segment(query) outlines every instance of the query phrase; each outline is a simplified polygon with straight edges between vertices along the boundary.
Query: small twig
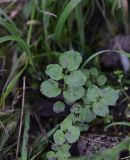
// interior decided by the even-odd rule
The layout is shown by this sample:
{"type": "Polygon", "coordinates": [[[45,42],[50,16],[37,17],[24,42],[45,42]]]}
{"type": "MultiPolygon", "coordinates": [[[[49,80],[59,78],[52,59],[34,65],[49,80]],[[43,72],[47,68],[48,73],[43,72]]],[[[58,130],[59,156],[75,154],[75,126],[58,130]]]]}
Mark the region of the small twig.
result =
{"type": "Polygon", "coordinates": [[[47,135],[45,130],[40,123],[40,121],[37,115],[35,113],[34,115],[38,123],[40,129],[45,137],[46,143],[48,143],[48,140],[47,135]]]}
{"type": "Polygon", "coordinates": [[[26,88],[25,83],[25,76],[23,79],[23,90],[22,103],[21,113],[20,118],[20,123],[18,137],[17,142],[16,155],[16,160],[18,160],[19,147],[20,143],[21,131],[22,131],[23,119],[24,110],[25,102],[25,86],[26,88]]]}

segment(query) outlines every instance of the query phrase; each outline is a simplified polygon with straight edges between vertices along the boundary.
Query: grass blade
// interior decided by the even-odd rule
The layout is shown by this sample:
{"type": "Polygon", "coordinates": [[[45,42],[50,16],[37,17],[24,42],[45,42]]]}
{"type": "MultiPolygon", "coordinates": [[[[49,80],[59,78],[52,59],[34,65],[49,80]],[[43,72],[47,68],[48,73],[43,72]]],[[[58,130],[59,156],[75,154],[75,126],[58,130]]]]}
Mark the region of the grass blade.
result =
{"type": "Polygon", "coordinates": [[[78,31],[80,39],[81,48],[81,52],[83,55],[84,51],[84,46],[85,42],[84,35],[85,35],[84,30],[84,22],[82,8],[82,3],[78,3],[80,4],[75,8],[75,13],[77,21],[78,27],[78,31]]]}
{"type": "Polygon", "coordinates": [[[27,160],[28,158],[28,147],[27,149],[29,135],[30,121],[30,115],[28,110],[25,115],[24,129],[23,140],[22,145],[21,160],[27,160]]]}
{"type": "Polygon", "coordinates": [[[110,124],[104,129],[106,132],[107,129],[113,126],[118,125],[129,126],[130,128],[130,122],[115,122],[110,124]]]}
{"type": "Polygon", "coordinates": [[[12,35],[8,36],[0,37],[0,43],[1,43],[9,41],[16,41],[26,54],[26,60],[25,65],[22,70],[18,73],[8,85],[5,90],[5,88],[4,88],[0,101],[0,105],[3,106],[4,106],[6,97],[7,97],[12,90],[16,83],[19,79],[26,68],[28,63],[28,59],[29,59],[31,64],[32,64],[32,60],[31,53],[30,49],[27,44],[23,39],[19,37],[14,35],[12,35]]]}
{"type": "Polygon", "coordinates": [[[69,15],[73,10],[82,0],[71,0],[67,5],[64,10],[59,19],[55,29],[55,36],[57,39],[60,38],[62,30],[63,30],[64,24],[66,20],[69,15]]]}
{"type": "Polygon", "coordinates": [[[130,54],[123,51],[109,50],[102,50],[104,51],[100,51],[95,53],[91,56],[83,63],[81,67],[84,68],[87,64],[88,63],[94,58],[99,55],[107,52],[114,52],[120,54],[121,54],[128,57],[129,58],[130,58],[130,54]]]}
{"type": "Polygon", "coordinates": [[[0,8],[0,25],[1,25],[7,29],[9,33],[13,34],[11,35],[21,36],[21,35],[16,26],[7,14],[0,8]]]}
{"type": "Polygon", "coordinates": [[[0,37],[0,43],[1,43],[9,41],[16,41],[23,50],[23,52],[24,50],[27,55],[28,58],[29,56],[29,58],[32,63],[31,53],[30,49],[25,41],[21,38],[17,36],[13,35],[9,35],[9,36],[0,37]]]}
{"type": "MultiPolygon", "coordinates": [[[[37,158],[37,157],[42,151],[43,153],[43,149],[44,150],[46,146],[45,147],[46,143],[46,137],[42,135],[42,136],[37,138],[39,139],[35,142],[37,143],[34,143],[34,151],[36,152],[33,156],[33,157],[29,159],[31,160],[35,160],[33,159],[37,158]]],[[[47,138],[50,138],[58,128],[59,128],[60,124],[57,124],[52,130],[47,133],[47,138]]]]}
{"type": "Polygon", "coordinates": [[[5,103],[5,100],[14,87],[16,83],[19,79],[25,70],[27,66],[27,61],[25,65],[23,68],[13,79],[8,85],[3,93],[2,93],[0,101],[0,106],[4,107],[5,103]]]}

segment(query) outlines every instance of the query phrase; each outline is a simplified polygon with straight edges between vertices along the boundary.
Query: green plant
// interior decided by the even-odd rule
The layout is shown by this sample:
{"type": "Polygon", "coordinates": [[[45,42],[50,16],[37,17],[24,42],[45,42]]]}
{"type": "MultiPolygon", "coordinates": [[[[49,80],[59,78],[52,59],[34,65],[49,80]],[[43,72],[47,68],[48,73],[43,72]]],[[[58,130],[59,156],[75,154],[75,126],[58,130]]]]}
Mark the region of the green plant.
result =
{"type": "MultiPolygon", "coordinates": [[[[100,51],[94,54],[93,53],[94,50],[100,50],[99,46],[105,42],[107,38],[119,33],[117,23],[126,25],[126,34],[129,27],[126,22],[128,16],[124,17],[127,10],[123,5],[123,1],[119,0],[107,0],[109,1],[102,0],[100,4],[97,0],[93,1],[87,0],[67,0],[63,1],[45,0],[38,1],[34,0],[29,0],[24,3],[20,1],[10,1],[1,3],[0,12],[0,54],[3,58],[3,72],[1,69],[1,59],[0,62],[0,67],[1,87],[0,110],[1,108],[0,116],[1,126],[0,137],[1,141],[0,146],[1,151],[0,154],[0,159],[5,159],[5,156],[11,156],[16,149],[16,136],[13,135],[17,133],[15,129],[19,129],[19,113],[21,110],[20,102],[14,106],[15,96],[17,92],[21,92],[22,87],[21,82],[22,76],[26,76],[27,86],[27,96],[28,94],[28,88],[33,90],[25,100],[29,109],[33,108],[32,103],[33,97],[35,96],[34,92],[38,87],[40,80],[45,78],[41,68],[46,67],[44,65],[49,64],[46,73],[52,79],[46,83],[46,88],[51,90],[47,93],[48,97],[56,96],[61,94],[65,97],[63,101],[58,101],[54,104],[53,109],[58,114],[64,111],[66,104],[70,104],[70,112],[72,113],[65,118],[71,120],[62,124],[67,125],[66,130],[63,126],[59,129],[65,134],[68,133],[68,127],[70,122],[70,126],[73,131],[75,127],[80,129],[80,132],[88,129],[93,119],[95,119],[98,114],[104,114],[108,112],[108,106],[105,107],[105,113],[98,113],[94,107],[98,101],[98,99],[86,105],[85,98],[88,90],[94,89],[103,90],[107,84],[107,78],[100,72],[95,67],[88,70],[84,69],[70,71],[63,68],[58,64],[54,65],[49,63],[53,63],[61,53],[59,51],[63,52],[67,49],[78,49],[85,59],[90,56],[82,65],[82,69],[91,59],[100,54],[111,51],[109,50],[100,51]],[[79,78],[83,76],[82,72],[86,77],[82,80],[79,78]],[[10,107],[13,108],[13,115],[10,111],[10,107]],[[10,128],[9,135],[5,132],[10,128]],[[106,29],[111,31],[106,35],[106,29]],[[78,91],[79,91],[76,96],[72,95],[78,91]],[[77,99],[77,95],[82,98],[77,99]],[[112,18],[110,12],[114,15],[112,18]],[[102,20],[101,15],[105,18],[102,20]],[[73,78],[69,75],[72,73],[73,78]],[[52,92],[51,85],[54,90],[52,92]],[[101,14],[98,14],[100,9],[101,14]],[[87,79],[84,85],[84,81],[87,78],[87,79]],[[105,22],[107,25],[105,28],[105,22]]],[[[29,120],[24,113],[25,119],[22,129],[21,142],[19,148],[19,159],[44,159],[41,154],[46,153],[46,136],[43,136],[42,131],[38,131],[36,126],[35,133],[40,132],[38,137],[36,136],[33,144],[30,138],[34,137],[31,128],[28,133],[28,125],[32,125],[32,118],[29,120]]],[[[69,149],[71,145],[63,147],[62,146],[69,143],[70,139],[66,139],[63,145],[58,145],[57,149],[52,154],[55,158],[64,149],[64,157],[70,156],[69,149]]],[[[52,124],[53,128],[46,134],[49,139],[57,129],[60,124],[56,125],[54,122],[55,128],[52,124]]],[[[112,119],[111,115],[107,115],[103,117],[108,124],[112,119]]],[[[122,51],[113,51],[111,52],[124,54],[130,57],[130,55],[122,51]]],[[[121,90],[125,93],[124,85],[121,90]]],[[[41,114],[37,113],[40,120],[41,114]]],[[[46,121],[50,124],[50,119],[46,121]]],[[[120,77],[123,82],[124,79],[120,77]]],[[[37,106],[39,107],[39,102],[37,106]]],[[[60,157],[59,159],[64,159],[60,157]]]]}
{"type": "Polygon", "coordinates": [[[41,83],[41,93],[50,98],[58,96],[62,94],[64,98],[63,102],[58,101],[54,104],[53,109],[56,113],[63,112],[65,108],[65,104],[70,104],[70,113],[64,120],[60,125],[60,128],[55,132],[53,136],[54,140],[54,144],[52,146],[53,151],[47,152],[47,156],[49,160],[56,159],[61,160],[61,159],[65,160],[70,156],[69,149],[71,148],[71,144],[76,142],[79,138],[82,131],[88,130],[90,122],[91,122],[97,117],[95,116],[105,117],[109,115],[109,110],[108,106],[111,105],[111,106],[115,105],[117,100],[119,96],[119,90],[116,90],[111,87],[105,85],[107,80],[106,76],[100,73],[96,68],[84,69],[79,69],[80,65],[82,62],[82,57],[79,52],[71,50],[64,53],[60,55],[59,60],[59,64],[49,64],[46,68],[46,74],[51,78],[41,83]]]}

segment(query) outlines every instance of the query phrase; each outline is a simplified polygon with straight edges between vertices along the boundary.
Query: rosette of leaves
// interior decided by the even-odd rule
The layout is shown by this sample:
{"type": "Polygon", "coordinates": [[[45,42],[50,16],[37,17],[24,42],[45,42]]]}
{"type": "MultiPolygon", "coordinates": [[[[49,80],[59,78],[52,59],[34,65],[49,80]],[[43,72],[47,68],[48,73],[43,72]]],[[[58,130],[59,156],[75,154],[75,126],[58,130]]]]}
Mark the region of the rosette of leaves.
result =
{"type": "Polygon", "coordinates": [[[71,156],[69,150],[71,147],[69,144],[64,144],[60,147],[59,148],[57,151],[56,155],[58,160],[69,160],[67,159],[71,156]]]}
{"type": "Polygon", "coordinates": [[[117,100],[119,97],[119,90],[116,90],[110,87],[107,87],[103,89],[101,89],[97,86],[95,85],[91,85],[93,86],[90,86],[86,92],[84,97],[83,98],[84,103],[87,105],[91,105],[92,107],[93,112],[98,116],[104,117],[108,115],[109,114],[109,110],[108,106],[113,106],[115,105],[117,100]]]}
{"type": "Polygon", "coordinates": [[[54,133],[53,138],[55,143],[52,146],[53,151],[48,152],[47,155],[48,160],[54,159],[61,160],[61,159],[66,160],[70,157],[70,153],[69,150],[71,146],[69,145],[73,143],[74,143],[79,139],[80,135],[80,131],[79,127],[73,125],[72,119],[68,116],[69,117],[66,117],[64,121],[61,123],[60,128],[61,129],[59,129],[54,133]]]}
{"type": "Polygon", "coordinates": [[[49,98],[56,97],[62,94],[64,98],[64,102],[58,101],[53,105],[54,112],[59,113],[64,111],[65,107],[65,103],[73,104],[70,109],[71,112],[60,125],[60,128],[53,134],[54,143],[52,146],[52,151],[48,152],[47,155],[48,160],[67,160],[70,156],[69,150],[72,143],[74,143],[79,139],[81,131],[85,131],[89,128],[89,123],[93,120],[98,116],[104,117],[109,114],[109,110],[108,105],[115,105],[116,102],[119,96],[119,90],[116,90],[110,87],[103,87],[106,83],[107,79],[104,75],[99,73],[99,72],[96,68],[92,68],[88,70],[79,70],[79,67],[82,62],[82,58],[79,52],[71,51],[67,51],[62,54],[59,58],[59,64],[51,64],[46,67],[46,73],[49,77],[49,79],[41,83],[41,93],[49,98]],[[84,85],[88,88],[85,90],[84,85]],[[78,99],[79,103],[76,103],[78,99]]]}
{"type": "MultiPolygon", "coordinates": [[[[79,52],[74,51],[72,50],[73,51],[68,51],[63,53],[59,58],[59,64],[49,64],[46,68],[45,73],[48,75],[50,79],[46,80],[45,81],[41,83],[41,88],[40,90],[42,94],[50,98],[56,97],[60,95],[62,93],[67,104],[68,103],[73,103],[83,97],[85,93],[85,90],[83,86],[85,85],[87,78],[85,74],[81,71],[78,69],[82,61],[82,57],[79,52]],[[63,84],[61,81],[59,80],[63,80],[63,84]]],[[[55,103],[53,107],[54,112],[58,113],[63,112],[65,108],[65,104],[62,102],[59,101],[55,103]]]]}
{"type": "Polygon", "coordinates": [[[69,150],[71,146],[68,144],[63,144],[62,146],[58,147],[57,147],[56,151],[49,151],[47,154],[47,156],[48,160],[69,160],[67,159],[71,156],[69,150]]]}
{"type": "Polygon", "coordinates": [[[55,132],[53,136],[55,144],[60,145],[64,144],[66,142],[70,143],[70,144],[75,142],[79,139],[80,133],[80,129],[76,126],[74,126],[71,118],[70,117],[66,117],[64,121],[61,123],[60,128],[60,129],[55,132]]]}

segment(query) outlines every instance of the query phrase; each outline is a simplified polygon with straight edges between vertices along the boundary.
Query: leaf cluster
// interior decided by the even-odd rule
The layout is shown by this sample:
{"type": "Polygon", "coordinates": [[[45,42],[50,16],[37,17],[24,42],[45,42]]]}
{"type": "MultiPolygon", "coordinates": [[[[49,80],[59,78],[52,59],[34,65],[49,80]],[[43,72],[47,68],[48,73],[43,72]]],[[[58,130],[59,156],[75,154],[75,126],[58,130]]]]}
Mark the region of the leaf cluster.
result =
{"type": "Polygon", "coordinates": [[[54,143],[52,146],[52,151],[48,152],[47,155],[48,160],[67,160],[71,156],[69,150],[71,148],[71,144],[76,142],[79,138],[82,131],[87,131],[91,122],[98,116],[103,117],[109,117],[109,106],[114,106],[119,96],[119,90],[116,90],[110,86],[106,86],[107,79],[106,76],[101,73],[95,68],[93,67],[89,69],[79,69],[80,65],[82,62],[82,57],[80,53],[72,50],[73,51],[68,51],[61,54],[59,58],[59,64],[49,64],[46,68],[46,74],[51,78],[41,83],[41,93],[46,96],[50,98],[58,96],[62,94],[64,98],[64,102],[58,101],[53,105],[54,112],[58,113],[63,112],[65,108],[65,104],[69,104],[71,105],[70,109],[70,113],[64,120],[60,125],[60,128],[53,134],[54,143]]]}
{"type": "MultiPolygon", "coordinates": [[[[58,95],[63,94],[64,98],[66,103],[73,103],[83,97],[85,93],[85,88],[83,87],[85,84],[87,80],[87,76],[81,71],[78,69],[80,65],[82,62],[82,57],[79,52],[74,51],[72,50],[73,51],[68,51],[63,53],[59,58],[59,64],[49,64],[46,68],[46,74],[51,78],[41,83],[41,93],[50,98],[60,96],[58,95]],[[61,81],[62,79],[63,83],[61,81]]],[[[64,111],[65,107],[64,103],[59,101],[54,104],[53,108],[56,113],[60,113],[60,112],[64,111]],[[59,111],[58,109],[59,107],[59,111]]]]}
{"type": "Polygon", "coordinates": [[[97,68],[93,67],[89,68],[91,69],[82,69],[82,70],[87,77],[87,81],[85,85],[87,86],[85,87],[88,87],[92,85],[93,84],[98,85],[100,87],[104,86],[107,82],[107,77],[103,74],[98,71],[97,68]]]}
{"type": "Polygon", "coordinates": [[[79,139],[80,135],[80,131],[79,127],[73,125],[72,119],[70,117],[66,117],[62,123],[61,122],[60,128],[61,129],[59,129],[55,132],[53,136],[54,140],[55,143],[52,146],[53,151],[48,152],[47,154],[47,158],[50,160],[52,159],[57,160],[55,159],[62,160],[60,159],[65,160],[66,160],[71,156],[69,150],[71,148],[71,144],[76,142],[79,139]]]}

